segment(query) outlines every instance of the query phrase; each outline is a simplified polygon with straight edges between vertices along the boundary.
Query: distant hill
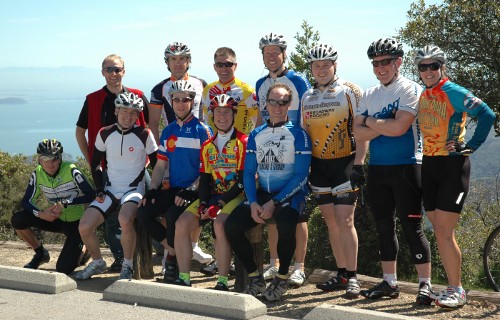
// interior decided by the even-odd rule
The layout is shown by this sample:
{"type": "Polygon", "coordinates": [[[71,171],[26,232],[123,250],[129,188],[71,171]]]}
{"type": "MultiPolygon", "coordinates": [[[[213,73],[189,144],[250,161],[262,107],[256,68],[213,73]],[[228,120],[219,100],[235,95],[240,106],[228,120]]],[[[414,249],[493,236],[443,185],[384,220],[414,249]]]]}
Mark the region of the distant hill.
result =
{"type": "Polygon", "coordinates": [[[9,97],[5,98],[0,98],[0,104],[26,104],[27,102],[25,99],[21,98],[12,97],[9,97]]]}

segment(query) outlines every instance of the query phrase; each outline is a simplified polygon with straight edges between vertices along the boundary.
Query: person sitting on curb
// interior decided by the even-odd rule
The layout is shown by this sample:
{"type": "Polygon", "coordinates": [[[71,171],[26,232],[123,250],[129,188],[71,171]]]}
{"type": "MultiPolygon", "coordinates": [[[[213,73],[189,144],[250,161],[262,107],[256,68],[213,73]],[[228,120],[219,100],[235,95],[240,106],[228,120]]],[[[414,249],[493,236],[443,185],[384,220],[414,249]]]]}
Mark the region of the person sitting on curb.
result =
{"type": "Polygon", "coordinates": [[[80,265],[83,245],[78,229],[78,225],[84,211],[83,204],[91,202],[94,194],[94,189],[85,177],[74,164],[62,160],[63,147],[61,143],[54,139],[44,139],[37,147],[38,160],[39,164],[33,172],[22,201],[23,210],[13,214],[11,222],[17,234],[34,249],[35,253],[31,261],[23,267],[36,270],[41,265],[50,261],[50,256],[31,228],[35,228],[52,232],[62,233],[67,236],[56,264],[56,271],[69,275],[80,265]],[[43,194],[50,205],[42,211],[37,203],[43,194]]]}
{"type": "Polygon", "coordinates": [[[122,230],[121,242],[124,252],[124,259],[119,279],[131,279],[133,275],[133,257],[136,241],[136,236],[134,225],[138,203],[142,200],[145,189],[145,164],[148,156],[152,166],[156,163],[156,152],[158,148],[153,135],[149,129],[134,125],[143,109],[143,100],[138,96],[132,93],[121,93],[115,100],[117,123],[100,129],[96,140],[94,153],[91,162],[91,169],[96,189],[96,198],[91,204],[80,221],[79,230],[82,238],[92,257],[93,261],[83,270],[75,274],[76,280],[85,280],[106,270],[107,264],[102,258],[97,235],[95,231],[115,209],[119,207],[118,219],[122,230]],[[102,186],[102,175],[101,162],[105,158],[107,163],[107,183],[102,186]]]}

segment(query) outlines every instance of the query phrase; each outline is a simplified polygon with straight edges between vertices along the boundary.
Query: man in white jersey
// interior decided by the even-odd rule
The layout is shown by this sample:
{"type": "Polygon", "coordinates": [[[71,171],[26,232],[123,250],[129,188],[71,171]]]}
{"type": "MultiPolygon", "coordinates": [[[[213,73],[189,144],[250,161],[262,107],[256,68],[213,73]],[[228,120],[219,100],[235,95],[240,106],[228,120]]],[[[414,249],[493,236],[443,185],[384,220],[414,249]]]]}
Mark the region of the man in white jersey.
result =
{"type": "MultiPolygon", "coordinates": [[[[308,81],[303,75],[296,72],[285,67],[287,43],[283,36],[271,32],[260,39],[259,47],[262,52],[264,65],[269,70],[269,74],[258,80],[256,84],[256,89],[260,112],[257,122],[257,126],[261,125],[269,119],[269,113],[266,109],[266,98],[270,87],[276,83],[283,83],[292,89],[292,102],[288,111],[288,120],[295,125],[300,125],[300,100],[303,94],[311,87],[308,81]]],[[[289,279],[290,285],[298,287],[305,282],[304,263],[307,249],[308,231],[307,225],[308,215],[301,215],[297,228],[294,272],[292,274],[289,279]]],[[[269,265],[264,271],[264,279],[271,280],[278,274],[279,264],[277,248],[278,235],[275,222],[272,218],[268,225],[268,231],[271,261],[269,265]]]]}
{"type": "MultiPolygon", "coordinates": [[[[432,301],[429,295],[431,291],[430,279],[431,273],[431,257],[429,244],[422,229],[422,196],[420,171],[422,156],[420,132],[416,118],[421,87],[416,83],[400,75],[399,69],[402,64],[403,51],[402,45],[392,38],[385,38],[373,42],[367,52],[372,64],[374,74],[381,83],[366,90],[355,113],[354,131],[357,147],[356,153],[363,152],[363,164],[369,141],[370,155],[367,179],[368,193],[368,201],[374,217],[378,234],[381,260],[384,280],[372,288],[359,292],[366,298],[376,299],[386,296],[396,299],[399,295],[396,273],[396,260],[398,252],[398,242],[396,234],[396,213],[397,213],[410,248],[412,259],[415,264],[419,278],[419,291],[416,303],[429,305],[432,301]]],[[[352,171],[351,182],[362,183],[364,179],[363,172],[352,171]]]]}

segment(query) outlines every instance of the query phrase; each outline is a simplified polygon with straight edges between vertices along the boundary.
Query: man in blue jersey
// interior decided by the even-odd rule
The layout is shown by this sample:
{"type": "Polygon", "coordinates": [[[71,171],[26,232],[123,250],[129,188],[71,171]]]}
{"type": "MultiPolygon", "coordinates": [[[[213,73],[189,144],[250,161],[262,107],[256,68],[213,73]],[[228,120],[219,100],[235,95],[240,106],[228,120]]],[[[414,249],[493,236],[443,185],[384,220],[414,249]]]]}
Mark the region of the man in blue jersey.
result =
{"type": "MultiPolygon", "coordinates": [[[[384,280],[371,289],[359,292],[366,298],[376,299],[386,296],[396,299],[399,295],[396,273],[396,260],[398,252],[398,242],[396,234],[396,213],[397,213],[410,248],[419,278],[420,289],[416,300],[418,304],[430,304],[432,300],[429,295],[431,291],[430,278],[431,274],[430,251],[429,244],[422,229],[422,215],[421,166],[422,156],[420,131],[416,118],[421,87],[416,83],[400,75],[399,69],[402,64],[403,51],[402,45],[392,38],[385,38],[373,42],[369,47],[367,53],[373,67],[373,72],[381,83],[366,90],[355,113],[353,130],[356,141],[356,153],[364,154],[355,165],[363,165],[369,141],[370,154],[367,183],[368,189],[368,201],[373,213],[379,240],[379,246],[384,280]]],[[[363,170],[352,170],[350,180],[353,185],[363,184],[364,180],[363,170]]]]}
{"type": "Polygon", "coordinates": [[[200,148],[211,136],[211,129],[193,115],[194,100],[196,96],[196,88],[186,80],[178,80],[173,83],[168,93],[172,102],[176,120],[168,125],[163,131],[160,140],[158,159],[153,171],[150,190],[146,193],[139,207],[137,216],[138,220],[153,239],[162,244],[169,251],[165,258],[164,282],[172,283],[178,279],[178,266],[174,244],[175,234],[175,225],[177,220],[191,202],[197,199],[197,192],[200,173],[200,148]],[[156,219],[161,216],[166,216],[167,223],[166,228],[156,219]],[[164,180],[165,176],[169,180],[164,180]]]}
{"type": "Polygon", "coordinates": [[[291,88],[280,82],[270,87],[266,100],[269,113],[269,121],[264,125],[252,131],[248,139],[243,181],[244,189],[248,199],[248,204],[243,204],[236,208],[226,220],[225,229],[226,235],[234,252],[242,262],[249,276],[249,284],[245,292],[254,296],[261,295],[269,301],[278,301],[288,288],[288,272],[296,245],[296,238],[295,233],[297,224],[305,208],[305,202],[307,191],[307,180],[311,159],[311,143],[306,133],[300,126],[294,125],[288,120],[287,112],[293,102],[293,94],[291,88]],[[280,261],[279,270],[270,285],[266,288],[265,281],[256,264],[251,245],[244,232],[272,218],[275,219],[278,231],[278,246],[277,250],[280,261]],[[258,174],[258,181],[254,178],[258,174]]]}
{"type": "MultiPolygon", "coordinates": [[[[291,89],[292,95],[291,104],[288,111],[288,120],[295,125],[300,125],[300,104],[302,96],[311,86],[306,78],[302,75],[285,67],[287,43],[283,36],[271,32],[260,39],[259,47],[262,52],[265,68],[269,70],[269,74],[258,80],[256,84],[256,92],[260,110],[257,122],[257,126],[259,126],[269,119],[269,112],[266,107],[266,98],[270,87],[275,83],[282,83],[287,85],[291,89]]],[[[308,215],[303,215],[297,226],[297,245],[295,255],[295,260],[294,271],[289,279],[292,286],[300,286],[305,282],[304,263],[307,249],[308,233],[307,225],[308,215]]],[[[267,280],[272,279],[277,273],[279,266],[279,260],[277,257],[277,230],[273,218],[268,225],[268,231],[271,261],[264,273],[264,278],[267,280]]]]}

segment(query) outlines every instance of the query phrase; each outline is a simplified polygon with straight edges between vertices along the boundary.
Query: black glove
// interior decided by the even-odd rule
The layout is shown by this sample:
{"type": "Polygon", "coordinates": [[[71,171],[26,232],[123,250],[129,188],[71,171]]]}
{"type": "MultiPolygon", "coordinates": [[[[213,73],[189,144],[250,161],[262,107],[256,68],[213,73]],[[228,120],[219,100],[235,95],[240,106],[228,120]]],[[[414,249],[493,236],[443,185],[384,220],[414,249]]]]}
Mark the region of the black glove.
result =
{"type": "Polygon", "coordinates": [[[145,198],[148,202],[152,202],[152,200],[156,200],[156,199],[160,192],[159,188],[155,188],[157,189],[149,189],[145,194],[143,198],[144,200],[145,198]]]}
{"type": "Polygon", "coordinates": [[[96,198],[98,202],[102,203],[103,202],[106,195],[104,188],[100,187],[98,188],[96,188],[95,193],[96,198]]]}
{"type": "Polygon", "coordinates": [[[181,198],[189,202],[195,199],[196,195],[196,192],[192,190],[185,189],[181,189],[176,195],[181,198]]]}
{"type": "Polygon", "coordinates": [[[350,181],[352,189],[353,190],[358,189],[356,188],[361,188],[365,183],[364,169],[363,165],[353,165],[350,175],[350,181]]]}
{"type": "Polygon", "coordinates": [[[455,148],[455,152],[465,156],[468,156],[474,152],[475,150],[470,147],[466,144],[464,143],[456,142],[454,146],[455,148]]]}

